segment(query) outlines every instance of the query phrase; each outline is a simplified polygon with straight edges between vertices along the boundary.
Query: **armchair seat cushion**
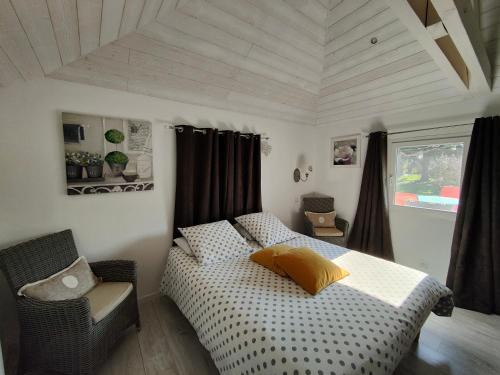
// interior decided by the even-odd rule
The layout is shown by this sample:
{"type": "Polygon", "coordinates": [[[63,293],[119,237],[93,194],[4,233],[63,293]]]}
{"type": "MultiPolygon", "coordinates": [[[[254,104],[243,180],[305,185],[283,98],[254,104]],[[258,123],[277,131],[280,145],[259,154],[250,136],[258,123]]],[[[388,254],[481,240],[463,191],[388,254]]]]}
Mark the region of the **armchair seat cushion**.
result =
{"type": "Polygon", "coordinates": [[[133,284],[128,282],[103,282],[84,295],[89,301],[91,317],[95,324],[97,323],[106,317],[111,312],[122,302],[129,296],[133,289],[133,284]]]}
{"type": "Polygon", "coordinates": [[[315,227],[314,229],[313,227],[314,232],[314,236],[321,237],[341,237],[345,234],[339,229],[334,227],[327,228],[323,227],[317,228],[319,227],[315,227]]]}

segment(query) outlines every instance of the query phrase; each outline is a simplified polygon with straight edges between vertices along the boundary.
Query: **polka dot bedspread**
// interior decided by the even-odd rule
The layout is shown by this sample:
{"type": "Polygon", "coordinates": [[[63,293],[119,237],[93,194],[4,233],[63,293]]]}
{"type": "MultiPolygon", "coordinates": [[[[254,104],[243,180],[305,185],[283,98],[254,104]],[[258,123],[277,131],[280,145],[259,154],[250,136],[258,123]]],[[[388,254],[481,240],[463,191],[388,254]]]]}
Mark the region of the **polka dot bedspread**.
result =
{"type": "Polygon", "coordinates": [[[200,266],[194,258],[187,255],[177,247],[171,248],[161,286],[161,293],[171,297],[196,330],[200,341],[210,353],[221,374],[345,375],[358,374],[391,374],[408,350],[431,311],[439,315],[450,316],[453,308],[450,290],[431,277],[419,271],[364,254],[301,235],[297,238],[284,242],[294,247],[307,246],[322,254],[350,272],[350,276],[328,287],[316,296],[311,296],[291,280],[280,276],[250,260],[247,255],[220,263],[200,266]]]}

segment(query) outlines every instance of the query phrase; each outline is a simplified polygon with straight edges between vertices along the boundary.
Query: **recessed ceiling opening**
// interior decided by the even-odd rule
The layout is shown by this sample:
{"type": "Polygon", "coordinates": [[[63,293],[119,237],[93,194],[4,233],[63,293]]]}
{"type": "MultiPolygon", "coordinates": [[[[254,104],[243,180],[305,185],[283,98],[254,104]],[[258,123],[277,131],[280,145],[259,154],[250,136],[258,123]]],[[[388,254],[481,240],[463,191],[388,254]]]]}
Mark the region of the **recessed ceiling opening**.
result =
{"type": "Polygon", "coordinates": [[[469,87],[469,71],[466,64],[447,31],[438,13],[433,5],[431,0],[408,0],[408,2],[427,30],[433,37],[435,41],[466,86],[469,87]]]}

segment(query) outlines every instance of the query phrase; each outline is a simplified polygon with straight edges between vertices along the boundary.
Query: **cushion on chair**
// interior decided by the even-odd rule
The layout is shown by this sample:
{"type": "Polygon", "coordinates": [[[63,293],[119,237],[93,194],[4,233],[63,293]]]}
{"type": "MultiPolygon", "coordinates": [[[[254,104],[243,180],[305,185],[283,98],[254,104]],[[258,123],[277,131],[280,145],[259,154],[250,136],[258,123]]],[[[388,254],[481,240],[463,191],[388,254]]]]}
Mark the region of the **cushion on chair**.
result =
{"type": "Polygon", "coordinates": [[[310,220],[314,227],[335,227],[335,225],[336,211],[334,211],[323,213],[318,213],[309,211],[305,211],[305,214],[309,220],[310,220]]]}
{"type": "Polygon", "coordinates": [[[90,304],[91,316],[94,322],[97,323],[107,316],[111,312],[122,302],[124,301],[133,290],[133,284],[128,282],[103,282],[94,288],[84,296],[88,298],[90,304]]]}
{"type": "Polygon", "coordinates": [[[319,228],[315,227],[314,230],[314,236],[321,237],[341,237],[345,234],[342,231],[337,228],[319,228]]]}
{"type": "Polygon", "coordinates": [[[18,296],[25,296],[44,301],[58,301],[78,298],[84,295],[97,285],[100,281],[93,273],[84,256],[80,256],[77,260],[67,267],[45,279],[24,285],[18,292],[18,296]]]}

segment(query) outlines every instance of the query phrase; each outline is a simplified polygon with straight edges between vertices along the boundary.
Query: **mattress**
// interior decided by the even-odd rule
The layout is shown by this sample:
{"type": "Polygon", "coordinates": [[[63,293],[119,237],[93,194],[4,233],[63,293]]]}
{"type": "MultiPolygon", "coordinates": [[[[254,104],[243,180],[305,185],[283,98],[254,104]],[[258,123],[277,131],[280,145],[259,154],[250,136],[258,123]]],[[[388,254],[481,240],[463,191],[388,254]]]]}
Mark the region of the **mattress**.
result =
{"type": "Polygon", "coordinates": [[[453,308],[450,290],[425,273],[355,251],[350,250],[305,236],[300,236],[285,243],[295,247],[307,246],[315,250],[350,272],[349,276],[331,285],[315,296],[310,295],[289,279],[280,276],[253,262],[246,256],[217,264],[201,266],[177,247],[171,248],[161,286],[161,293],[172,298],[197,332],[200,341],[210,353],[221,374],[338,374],[391,374],[408,350],[431,311],[439,315],[450,316],[453,308]]]}

